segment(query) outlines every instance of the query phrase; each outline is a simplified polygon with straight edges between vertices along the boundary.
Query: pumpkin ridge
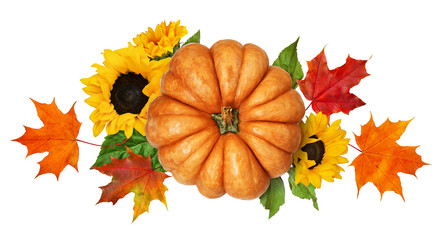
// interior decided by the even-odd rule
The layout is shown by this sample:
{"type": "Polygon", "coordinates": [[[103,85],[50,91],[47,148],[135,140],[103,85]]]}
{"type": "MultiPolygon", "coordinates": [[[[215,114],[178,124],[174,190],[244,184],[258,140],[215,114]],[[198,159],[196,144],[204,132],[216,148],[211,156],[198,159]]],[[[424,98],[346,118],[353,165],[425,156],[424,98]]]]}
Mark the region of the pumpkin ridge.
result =
{"type": "MultiPolygon", "coordinates": [[[[283,92],[274,98],[269,100],[266,102],[261,103],[250,108],[243,110],[245,111],[239,111],[243,113],[244,113],[249,111],[253,109],[268,103],[274,100],[275,100],[285,94],[291,90],[289,89],[284,92],[283,92]]],[[[240,110],[240,106],[253,94],[250,94],[242,104],[238,107],[240,110]]],[[[257,88],[262,81],[261,81],[254,90],[257,88]]]]}
{"type": "MultiPolygon", "coordinates": [[[[171,145],[183,140],[184,139],[188,137],[201,132],[209,128],[210,127],[214,127],[212,126],[208,126],[208,127],[200,129],[199,131],[196,131],[187,135],[183,136],[185,137],[179,138],[179,139],[174,141],[160,147],[171,145]]],[[[214,126],[216,126],[215,124],[214,126]]]]}
{"type": "Polygon", "coordinates": [[[152,106],[149,110],[147,116],[147,118],[151,116],[151,115],[156,116],[168,116],[172,115],[179,116],[186,115],[193,116],[197,116],[209,118],[211,117],[208,113],[201,111],[198,109],[190,105],[185,103],[165,94],[163,94],[157,98],[159,100],[155,100],[154,104],[150,105],[152,106]],[[182,108],[180,107],[184,107],[188,109],[190,110],[188,111],[186,110],[178,112],[176,110],[182,108]],[[158,107],[156,103],[156,102],[160,102],[158,107]],[[172,108],[168,108],[171,104],[172,108]],[[158,112],[157,109],[161,109],[158,112]],[[154,112],[154,114],[151,113],[154,112]]]}
{"type": "Polygon", "coordinates": [[[211,119],[211,117],[200,115],[183,114],[182,114],[163,114],[159,115],[156,116],[191,116],[198,117],[202,118],[211,119]]]}
{"type": "MultiPolygon", "coordinates": [[[[263,141],[269,145],[271,145],[276,148],[288,154],[294,154],[281,148],[262,138],[251,133],[246,131],[241,131],[244,133],[250,135],[263,141]]],[[[244,143],[252,150],[252,149],[243,138],[244,143]]],[[[253,151],[252,151],[253,153],[255,152],[253,151]]]]}
{"type": "MultiPolygon", "coordinates": [[[[252,153],[259,164],[264,171],[272,178],[280,176],[279,173],[274,173],[272,172],[274,171],[270,170],[270,164],[269,167],[268,165],[269,169],[263,166],[262,162],[263,160],[268,158],[265,158],[261,160],[257,157],[255,149],[256,148],[252,148],[245,139],[240,136],[241,139],[252,153]],[[275,176],[273,175],[274,174],[275,174],[275,176]]],[[[290,158],[289,166],[291,165],[293,160],[292,159],[293,153],[286,151],[273,144],[269,142],[264,139],[258,137],[252,134],[245,132],[242,133],[255,137],[253,138],[255,138],[260,140],[268,145],[270,145],[284,153],[291,156],[290,157],[289,160],[290,158]]],[[[287,167],[283,173],[287,172],[288,168],[287,167]]]]}
{"type": "Polygon", "coordinates": [[[200,147],[196,149],[178,164],[174,166],[176,167],[171,171],[173,175],[177,175],[182,176],[182,173],[188,173],[188,170],[191,170],[191,174],[185,176],[185,181],[192,179],[193,181],[187,182],[183,184],[188,184],[192,185],[196,184],[198,176],[208,157],[215,145],[218,140],[218,138],[214,140],[208,136],[205,143],[203,143],[200,147]],[[199,162],[198,166],[193,164],[196,163],[199,162]],[[189,176],[194,176],[191,178],[186,178],[189,176]],[[206,144],[209,142],[210,146],[206,144]],[[191,166],[197,166],[193,168],[191,166]]]}
{"type": "Polygon", "coordinates": [[[233,107],[235,103],[236,97],[236,93],[238,85],[238,81],[241,74],[240,70],[242,65],[243,59],[243,45],[236,40],[228,39],[224,39],[226,40],[221,40],[212,45],[210,49],[211,56],[214,63],[215,68],[214,68],[217,78],[218,86],[220,93],[222,106],[228,106],[233,107]],[[231,61],[224,62],[225,59],[231,59],[231,61]],[[223,84],[224,89],[221,88],[222,83],[229,83],[227,84],[223,84]],[[229,95],[233,95],[232,100],[229,95]],[[228,91],[233,89],[234,87],[234,91],[228,91]]]}
{"type": "MultiPolygon", "coordinates": [[[[293,116],[276,114],[272,111],[264,110],[265,115],[255,115],[257,108],[265,108],[265,105],[279,108],[275,105],[276,102],[281,103],[280,99],[285,98],[289,98],[289,94],[295,94],[299,96],[297,92],[293,89],[289,89],[289,90],[275,98],[271,101],[265,103],[248,109],[244,111],[240,111],[239,117],[240,121],[250,121],[249,117],[253,118],[257,117],[255,120],[267,121],[269,115],[270,121],[274,118],[278,118],[279,117],[284,118],[288,118],[282,121],[278,120],[273,122],[290,123],[296,123],[300,122],[304,114],[304,110],[300,107],[301,108],[294,108],[299,106],[296,104],[289,107],[293,107],[289,111],[294,111],[301,110],[302,114],[300,119],[296,113],[293,119],[288,119],[293,116]],[[247,115],[248,114],[250,115],[243,117],[243,115],[247,115]],[[261,116],[265,116],[262,119],[261,116]]],[[[283,113],[288,112],[286,111],[280,111],[283,113]]],[[[289,103],[289,101],[284,101],[285,103],[289,103]]]]}
{"type": "MultiPolygon", "coordinates": [[[[223,96],[222,92],[223,93],[220,85],[220,81],[218,77],[218,74],[217,69],[215,63],[215,61],[213,55],[212,50],[210,47],[209,51],[211,58],[214,64],[214,70],[215,74],[217,77],[217,86],[219,90],[220,98],[222,106],[223,104],[223,96]]],[[[234,102],[235,100],[235,95],[234,97],[234,102]]]]}
{"type": "MultiPolygon", "coordinates": [[[[270,178],[269,174],[267,172],[253,152],[246,142],[239,136],[237,136],[237,139],[242,143],[243,143],[246,148],[246,153],[249,154],[250,154],[255,158],[257,166],[259,166],[267,176],[268,177],[270,178]]],[[[225,162],[225,156],[227,156],[226,151],[226,146],[224,146],[223,149],[223,187],[226,193],[231,196],[230,191],[229,193],[226,189],[225,182],[229,182],[225,180],[226,173],[225,175],[226,168],[224,164],[225,162]]],[[[256,166],[252,164],[250,158],[247,158],[248,162],[251,167],[250,172],[254,173],[258,172],[256,166]]],[[[232,197],[243,199],[253,199],[251,198],[242,198],[235,196],[232,197]]],[[[266,190],[269,184],[268,184],[266,188],[262,193],[266,190]]],[[[222,144],[226,145],[226,141],[222,144]]],[[[229,133],[227,134],[231,134],[233,133],[229,133]]]]}
{"type": "MultiPolygon", "coordinates": [[[[206,106],[213,106],[208,102],[204,101],[198,96],[197,95],[193,90],[193,88],[188,87],[186,79],[182,77],[185,74],[182,74],[181,69],[177,67],[174,67],[169,70],[175,73],[175,75],[179,77],[184,87],[188,92],[192,96],[200,102],[204,104],[206,106]]],[[[206,48],[208,51],[207,51],[209,54],[209,58],[212,60],[214,73],[217,74],[215,67],[215,63],[213,59],[212,54],[209,48],[207,48],[203,45],[201,44],[197,44],[199,45],[206,48]]],[[[218,81],[217,75],[215,75],[215,80],[216,78],[218,92],[220,95],[220,100],[222,100],[218,81]]],[[[208,113],[210,113],[198,108],[196,108],[203,112],[208,113]]]]}
{"type": "MultiPolygon", "coordinates": [[[[240,63],[237,79],[237,84],[236,82],[234,97],[234,101],[231,107],[235,106],[236,104],[237,93],[238,89],[239,81],[241,76],[241,72],[244,55],[244,46],[242,46],[241,51],[242,53],[240,63]]],[[[237,107],[236,109],[239,109],[240,106],[244,101],[238,106],[237,107]]]]}
{"type": "MultiPolygon", "coordinates": [[[[205,105],[209,105],[205,102],[201,100],[203,99],[198,98],[200,97],[198,96],[187,86],[186,81],[183,81],[183,79],[180,74],[180,70],[177,70],[177,76],[179,76],[180,80],[181,78],[183,84],[185,88],[188,92],[192,96],[200,102],[204,103],[205,105]]],[[[200,111],[210,114],[210,113],[198,108],[194,107],[195,108],[200,111]]],[[[187,104],[182,102],[184,104],[189,105],[187,104]]],[[[178,101],[180,102],[182,101],[178,101]]]]}
{"type": "Polygon", "coordinates": [[[199,169],[198,174],[197,172],[197,177],[196,181],[197,183],[200,173],[200,172],[204,167],[204,166],[206,163],[214,148],[220,139],[221,137],[221,135],[219,135],[219,136],[215,142],[212,146],[208,154],[207,155],[207,156],[203,162],[203,163],[199,169]]]}
{"type": "Polygon", "coordinates": [[[274,123],[289,124],[296,124],[299,123],[295,121],[287,122],[273,121],[267,120],[240,120],[240,123],[249,122],[263,122],[274,123]]]}
{"type": "MultiPolygon", "coordinates": [[[[223,196],[226,192],[224,188],[224,178],[223,180],[224,173],[223,168],[224,170],[224,150],[219,151],[222,155],[220,162],[221,162],[221,175],[222,177],[218,179],[222,182],[221,183],[217,185],[222,189],[214,189],[215,192],[214,195],[209,194],[212,193],[213,189],[209,187],[212,187],[212,182],[209,181],[212,179],[207,179],[203,178],[207,175],[203,175],[201,171],[205,169],[205,166],[210,160],[211,155],[212,157],[213,151],[217,148],[215,147],[224,149],[224,139],[222,139],[222,134],[217,140],[208,156],[203,164],[197,177],[196,184],[199,191],[201,193],[205,196],[209,198],[217,198],[223,196]],[[206,189],[209,191],[205,192],[203,190],[207,190],[206,189]],[[200,189],[203,188],[202,192],[200,189]]],[[[219,182],[214,182],[214,186],[217,183],[219,182]]],[[[207,171],[209,170],[204,170],[207,171]]]]}
{"type": "MultiPolygon", "coordinates": [[[[256,45],[251,43],[248,43],[242,46],[242,58],[240,67],[239,72],[239,76],[234,98],[234,103],[233,108],[238,108],[253,92],[262,81],[268,70],[270,66],[269,64],[269,60],[265,51],[256,45]],[[249,63],[249,59],[253,59],[257,51],[259,55],[262,53],[265,57],[268,62],[264,61],[265,68],[264,72],[260,78],[259,76],[258,83],[245,95],[241,95],[241,102],[237,105],[238,90],[244,90],[239,86],[245,86],[240,84],[241,83],[240,79],[243,79],[241,73],[255,72],[257,69],[250,67],[249,63]]],[[[262,61],[262,58],[257,58],[262,61]]],[[[247,85],[251,82],[247,82],[246,86],[247,85]]],[[[253,62],[258,63],[259,61],[253,62]]],[[[251,75],[247,77],[252,77],[251,75]]]]}
{"type": "Polygon", "coordinates": [[[268,102],[273,101],[277,97],[292,89],[291,84],[291,78],[289,74],[284,70],[276,66],[269,66],[267,71],[252,93],[246,98],[240,106],[242,113],[251,108],[257,107],[268,102]],[[262,95],[262,93],[270,91],[272,93],[262,95]]]}

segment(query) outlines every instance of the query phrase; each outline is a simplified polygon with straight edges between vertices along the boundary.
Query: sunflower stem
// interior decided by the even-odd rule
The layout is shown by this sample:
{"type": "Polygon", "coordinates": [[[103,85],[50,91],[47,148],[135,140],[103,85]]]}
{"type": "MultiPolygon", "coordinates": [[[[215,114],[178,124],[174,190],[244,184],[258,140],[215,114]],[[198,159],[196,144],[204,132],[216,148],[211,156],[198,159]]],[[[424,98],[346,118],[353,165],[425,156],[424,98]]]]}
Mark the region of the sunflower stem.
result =
{"type": "Polygon", "coordinates": [[[125,139],[122,143],[107,145],[102,145],[96,144],[81,140],[77,139],[74,139],[78,142],[84,143],[95,146],[102,147],[109,147],[122,145],[126,143],[129,139],[128,137],[127,139],[125,139]]]}

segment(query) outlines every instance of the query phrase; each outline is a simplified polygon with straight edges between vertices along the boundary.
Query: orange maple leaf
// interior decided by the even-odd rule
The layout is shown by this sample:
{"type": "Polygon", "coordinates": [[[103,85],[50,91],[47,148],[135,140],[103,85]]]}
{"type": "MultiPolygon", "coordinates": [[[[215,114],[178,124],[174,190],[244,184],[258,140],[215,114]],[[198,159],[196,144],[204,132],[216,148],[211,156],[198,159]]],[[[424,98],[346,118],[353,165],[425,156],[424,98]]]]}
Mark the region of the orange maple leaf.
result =
{"type": "Polygon", "coordinates": [[[127,146],[128,157],[123,159],[118,159],[111,156],[112,162],[100,166],[92,167],[95,169],[106,175],[113,176],[112,180],[108,185],[101,187],[102,191],[102,195],[98,203],[105,202],[111,202],[114,204],[126,195],[131,192],[135,193],[134,202],[135,202],[134,207],[133,221],[141,214],[149,210],[149,206],[151,201],[156,199],[161,201],[167,207],[166,200],[164,193],[168,189],[162,182],[169,176],[162,172],[151,169],[151,160],[150,155],[146,158],[141,155],[134,154],[127,146]]]}
{"type": "Polygon", "coordinates": [[[396,142],[401,136],[405,132],[406,128],[411,120],[405,121],[392,122],[388,119],[380,126],[376,127],[371,114],[369,122],[361,127],[361,136],[355,135],[356,142],[360,149],[361,153],[350,165],[355,167],[355,177],[359,194],[360,188],[369,182],[373,183],[379,191],[381,195],[381,199],[385,191],[393,191],[398,194],[404,199],[400,179],[397,174],[398,172],[415,175],[416,170],[426,164],[421,160],[421,156],[416,153],[417,146],[399,146],[396,142]]]}
{"type": "Polygon", "coordinates": [[[26,146],[28,150],[27,156],[37,153],[49,152],[49,154],[39,162],[40,168],[39,172],[36,177],[42,174],[49,173],[53,173],[58,180],[60,174],[67,165],[72,165],[78,172],[77,165],[79,154],[79,149],[76,140],[81,124],[77,119],[74,109],[74,103],[68,113],[64,114],[58,109],[54,99],[51,104],[43,104],[31,99],[36,107],[37,113],[44,125],[41,129],[35,129],[24,126],[25,128],[25,133],[19,138],[12,140],[18,142],[26,146]]]}

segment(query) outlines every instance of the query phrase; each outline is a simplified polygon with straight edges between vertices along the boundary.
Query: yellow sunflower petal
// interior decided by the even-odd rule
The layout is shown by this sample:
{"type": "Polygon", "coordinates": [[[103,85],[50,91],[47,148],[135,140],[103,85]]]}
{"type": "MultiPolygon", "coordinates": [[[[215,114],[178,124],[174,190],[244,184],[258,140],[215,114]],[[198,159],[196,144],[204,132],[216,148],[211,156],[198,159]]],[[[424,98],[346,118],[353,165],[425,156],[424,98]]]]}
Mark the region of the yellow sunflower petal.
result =
{"type": "Polygon", "coordinates": [[[299,185],[297,184],[302,183],[306,186],[308,186],[310,182],[305,174],[304,175],[302,171],[301,170],[301,166],[298,170],[298,166],[296,169],[295,167],[295,185],[299,185]]]}
{"type": "Polygon", "coordinates": [[[103,122],[108,122],[114,119],[117,115],[118,114],[114,111],[113,111],[109,113],[102,113],[99,115],[99,119],[103,122]]]}
{"type": "Polygon", "coordinates": [[[106,49],[103,54],[105,59],[104,64],[106,66],[114,69],[119,73],[124,73],[128,71],[127,63],[123,57],[112,50],[106,49]]]}
{"type": "Polygon", "coordinates": [[[104,101],[100,103],[99,108],[100,112],[103,113],[110,113],[114,111],[114,106],[110,103],[106,101],[104,101]]]}
{"type": "Polygon", "coordinates": [[[312,171],[308,176],[308,178],[311,184],[317,188],[320,188],[321,186],[322,180],[321,182],[321,177],[317,174],[312,171]]]}
{"type": "Polygon", "coordinates": [[[120,116],[118,114],[117,116],[108,122],[106,126],[106,130],[107,134],[112,135],[113,135],[119,132],[119,128],[117,127],[117,123],[120,116]]]}
{"type": "Polygon", "coordinates": [[[83,88],[83,91],[87,94],[89,95],[98,94],[102,92],[100,88],[96,86],[92,85],[90,85],[88,86],[83,88]]]}
{"type": "Polygon", "coordinates": [[[105,66],[97,64],[94,64],[91,66],[96,68],[96,72],[102,77],[109,80],[110,79],[116,79],[119,75],[119,74],[115,69],[109,68],[108,68],[105,66]]]}
{"type": "Polygon", "coordinates": [[[103,122],[98,122],[100,121],[96,122],[95,121],[93,128],[93,133],[96,138],[103,130],[105,126],[105,123],[103,122]]]}
{"type": "Polygon", "coordinates": [[[135,122],[135,119],[133,118],[128,119],[125,123],[125,129],[124,127],[125,135],[128,139],[129,138],[132,136],[135,122]]]}
{"type": "Polygon", "coordinates": [[[89,117],[90,120],[94,123],[99,122],[99,116],[100,114],[99,109],[95,109],[91,114],[89,117]]]}
{"type": "Polygon", "coordinates": [[[145,136],[145,129],[146,121],[143,120],[139,118],[136,118],[135,120],[134,127],[136,130],[137,131],[144,136],[145,136]]]}
{"type": "Polygon", "coordinates": [[[99,106],[101,102],[106,100],[103,95],[104,94],[95,94],[91,96],[85,100],[86,103],[91,106],[96,108],[97,107],[99,106]]]}

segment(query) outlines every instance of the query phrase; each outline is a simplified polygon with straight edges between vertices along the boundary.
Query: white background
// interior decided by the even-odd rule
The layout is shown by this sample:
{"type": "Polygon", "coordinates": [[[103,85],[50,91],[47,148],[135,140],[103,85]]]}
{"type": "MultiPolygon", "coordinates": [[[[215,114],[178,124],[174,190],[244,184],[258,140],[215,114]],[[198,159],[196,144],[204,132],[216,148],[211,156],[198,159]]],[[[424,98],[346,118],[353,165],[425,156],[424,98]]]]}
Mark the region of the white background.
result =
{"type": "MultiPolygon", "coordinates": [[[[440,212],[438,138],[440,132],[438,127],[439,47],[438,25],[440,21],[435,1],[334,1],[224,1],[216,3],[183,1],[75,1],[18,1],[3,1],[0,5],[1,150],[0,167],[0,239],[228,239],[305,239],[439,239],[438,224],[440,212]],[[381,201],[379,191],[370,183],[362,188],[358,198],[353,168],[346,165],[342,180],[325,184],[317,191],[320,211],[314,209],[311,202],[293,197],[287,190],[286,202],[272,219],[268,220],[268,212],[260,205],[259,200],[241,201],[226,196],[215,200],[209,200],[200,195],[194,187],[177,184],[172,178],[166,179],[168,210],[158,201],[152,201],[149,213],[143,214],[132,224],[133,194],[129,194],[115,205],[104,203],[96,205],[101,193],[99,187],[107,184],[111,178],[90,169],[100,149],[80,143],[79,173],[69,166],[61,174],[59,181],[51,173],[35,178],[39,168],[37,163],[47,154],[35,154],[25,159],[26,147],[11,141],[24,133],[23,125],[35,128],[42,127],[30,98],[49,104],[55,96],[59,109],[66,113],[74,102],[79,121],[83,123],[78,139],[99,143],[103,142],[104,134],[94,139],[92,132],[92,124],[88,117],[93,109],[83,102],[86,97],[79,79],[93,75],[92,63],[103,63],[102,50],[123,48],[136,35],[161,22],[179,19],[187,27],[189,34],[183,40],[201,29],[201,42],[209,47],[219,39],[232,38],[244,43],[252,42],[266,50],[272,63],[279,52],[299,37],[298,53],[303,69],[307,71],[306,61],[311,60],[325,47],[330,69],[343,65],[348,54],[357,59],[368,59],[367,70],[371,75],[351,90],[368,104],[353,111],[349,115],[335,114],[332,119],[342,118],[342,125],[355,145],[353,133],[360,134],[360,125],[366,123],[372,113],[377,124],[381,124],[388,117],[393,121],[414,119],[398,143],[407,146],[421,145],[417,151],[428,164],[417,171],[417,177],[400,173],[405,201],[396,193],[386,192],[381,201]]],[[[351,162],[359,153],[351,148],[346,156],[351,162]]]]}

